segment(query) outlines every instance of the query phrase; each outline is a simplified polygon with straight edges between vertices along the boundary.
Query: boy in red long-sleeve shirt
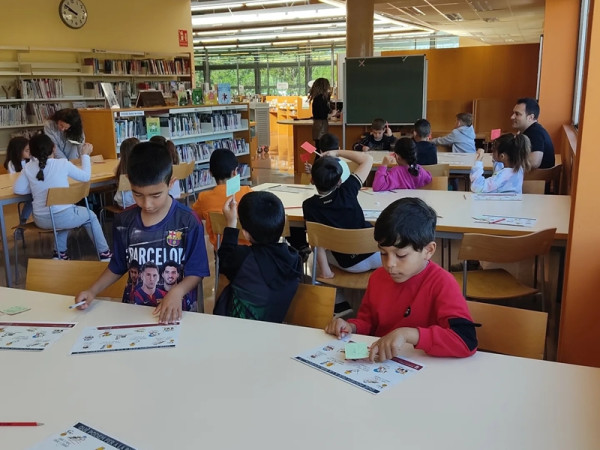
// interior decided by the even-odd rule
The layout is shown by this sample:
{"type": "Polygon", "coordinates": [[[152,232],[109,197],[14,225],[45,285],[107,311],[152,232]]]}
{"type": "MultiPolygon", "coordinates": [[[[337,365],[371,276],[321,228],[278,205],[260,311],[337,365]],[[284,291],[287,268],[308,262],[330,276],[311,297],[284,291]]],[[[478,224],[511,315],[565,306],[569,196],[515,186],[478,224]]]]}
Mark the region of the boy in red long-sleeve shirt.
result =
{"type": "Polygon", "coordinates": [[[325,332],[341,337],[350,333],[367,334],[381,337],[370,347],[370,361],[384,361],[401,354],[401,347],[407,342],[433,356],[452,357],[466,357],[475,353],[477,346],[475,328],[459,286],[452,275],[430,260],[436,249],[435,240],[436,212],[419,198],[403,198],[392,203],[382,212],[375,225],[374,235],[381,252],[382,266],[371,275],[367,289],[356,318],[346,321],[340,318],[333,319],[326,327],[325,332]]]}

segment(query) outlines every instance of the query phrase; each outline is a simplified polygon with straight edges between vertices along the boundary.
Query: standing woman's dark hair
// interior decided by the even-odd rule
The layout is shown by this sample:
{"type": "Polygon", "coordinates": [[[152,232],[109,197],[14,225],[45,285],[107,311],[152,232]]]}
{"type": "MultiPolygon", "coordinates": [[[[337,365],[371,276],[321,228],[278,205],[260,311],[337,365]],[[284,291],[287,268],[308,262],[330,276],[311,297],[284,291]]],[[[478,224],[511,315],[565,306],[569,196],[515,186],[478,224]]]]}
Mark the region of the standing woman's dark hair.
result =
{"type": "Polygon", "coordinates": [[[54,144],[50,138],[46,135],[40,134],[32,137],[29,143],[31,155],[37,159],[39,163],[39,170],[36,178],[41,181],[45,180],[44,179],[44,174],[43,170],[46,166],[47,161],[49,157],[53,154],[54,148],[54,144]]]}
{"type": "Polygon", "coordinates": [[[417,176],[419,172],[419,167],[417,161],[416,145],[414,140],[410,138],[400,138],[396,143],[394,149],[395,154],[401,158],[407,163],[408,167],[408,171],[412,176],[417,176]]]}
{"type": "Polygon", "coordinates": [[[9,163],[12,162],[15,172],[21,172],[22,168],[22,160],[30,161],[28,158],[23,158],[23,151],[29,143],[28,139],[22,136],[18,136],[11,139],[8,144],[6,152],[6,158],[4,163],[4,167],[9,171],[9,163]]]}
{"type": "Polygon", "coordinates": [[[68,139],[80,142],[82,142],[83,128],[81,118],[79,113],[77,109],[70,108],[66,108],[57,111],[52,115],[51,120],[58,123],[60,121],[61,121],[69,125],[69,128],[65,130],[65,134],[68,139]]]}

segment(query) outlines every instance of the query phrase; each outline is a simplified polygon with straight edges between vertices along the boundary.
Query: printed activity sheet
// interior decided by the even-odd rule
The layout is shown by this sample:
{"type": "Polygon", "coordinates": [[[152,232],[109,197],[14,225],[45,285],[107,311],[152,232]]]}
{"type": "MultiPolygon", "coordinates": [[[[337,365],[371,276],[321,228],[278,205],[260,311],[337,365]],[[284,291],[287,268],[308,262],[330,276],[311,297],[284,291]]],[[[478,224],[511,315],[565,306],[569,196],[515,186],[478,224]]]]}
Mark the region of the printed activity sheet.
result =
{"type": "Polygon", "coordinates": [[[117,450],[135,450],[134,448],[121,442],[120,441],[82,423],[77,423],[66,430],[50,437],[44,441],[32,446],[29,450],[75,449],[80,450],[109,450],[113,449],[117,450]]]}
{"type": "Polygon", "coordinates": [[[487,215],[483,215],[478,217],[473,217],[476,223],[483,223],[503,225],[525,227],[533,227],[536,222],[536,218],[529,218],[515,217],[505,216],[487,215]]]}
{"type": "Polygon", "coordinates": [[[177,343],[180,328],[180,324],[172,324],[168,325],[155,323],[153,324],[133,324],[93,327],[86,327],[81,334],[71,350],[71,354],[95,353],[102,352],[120,351],[175,347],[177,343]]]}
{"type": "Polygon", "coordinates": [[[41,351],[57,340],[68,330],[76,325],[76,323],[53,323],[31,322],[0,322],[0,349],[13,350],[41,351]]]}
{"type": "Polygon", "coordinates": [[[365,219],[366,220],[376,219],[380,216],[381,212],[381,210],[376,210],[364,209],[363,211],[365,219]]]}
{"type": "Polygon", "coordinates": [[[345,347],[347,342],[343,340],[334,340],[310,351],[299,354],[292,358],[298,361],[353,385],[373,394],[377,394],[396,384],[407,377],[422,370],[425,366],[403,358],[396,357],[384,362],[370,362],[366,359],[351,360],[345,358],[345,347]]]}

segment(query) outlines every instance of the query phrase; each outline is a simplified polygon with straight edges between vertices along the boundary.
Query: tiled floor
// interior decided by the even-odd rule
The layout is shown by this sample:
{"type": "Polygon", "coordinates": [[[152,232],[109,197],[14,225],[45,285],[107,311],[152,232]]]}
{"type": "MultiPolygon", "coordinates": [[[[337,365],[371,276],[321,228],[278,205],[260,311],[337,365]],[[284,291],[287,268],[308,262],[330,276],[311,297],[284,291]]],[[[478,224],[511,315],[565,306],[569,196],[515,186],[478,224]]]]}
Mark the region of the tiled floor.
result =
{"type": "MultiPolygon", "coordinates": [[[[53,246],[53,240],[51,235],[37,235],[37,233],[29,233],[26,238],[26,248],[22,249],[19,241],[19,268],[20,278],[15,287],[24,288],[25,284],[26,264],[27,258],[51,258],[53,246]]],[[[560,303],[556,303],[556,276],[551,275],[547,287],[551,298],[547,302],[551,307],[547,341],[547,359],[555,361],[557,344],[558,326],[558,321],[560,313],[560,303]]],[[[95,259],[93,247],[91,242],[83,230],[72,233],[69,238],[69,251],[74,259],[95,259]]],[[[214,305],[214,251],[210,241],[206,239],[208,257],[212,276],[203,281],[205,312],[211,313],[214,305]]],[[[267,182],[292,183],[294,178],[290,173],[267,169],[255,169],[252,177],[253,185],[267,182]]],[[[18,221],[16,210],[16,205],[9,205],[5,209],[9,231],[18,221]]],[[[548,273],[556,274],[559,259],[557,251],[553,251],[548,266],[548,273]]],[[[538,310],[541,306],[530,300],[509,303],[508,306],[515,306],[538,310]]],[[[530,277],[531,266],[526,265],[512,267],[524,278],[530,277]]],[[[349,295],[349,299],[356,311],[360,301],[360,294],[349,295]]],[[[0,263],[0,284],[6,285],[3,263],[3,259],[0,263]]],[[[14,242],[10,231],[8,238],[12,261],[13,258],[14,242]]],[[[456,256],[460,241],[451,241],[452,247],[452,255],[456,256]]],[[[441,242],[438,242],[438,251],[434,257],[434,262],[441,263],[440,256],[441,242]]],[[[107,225],[107,241],[111,241],[111,235],[110,225],[107,225]]]]}

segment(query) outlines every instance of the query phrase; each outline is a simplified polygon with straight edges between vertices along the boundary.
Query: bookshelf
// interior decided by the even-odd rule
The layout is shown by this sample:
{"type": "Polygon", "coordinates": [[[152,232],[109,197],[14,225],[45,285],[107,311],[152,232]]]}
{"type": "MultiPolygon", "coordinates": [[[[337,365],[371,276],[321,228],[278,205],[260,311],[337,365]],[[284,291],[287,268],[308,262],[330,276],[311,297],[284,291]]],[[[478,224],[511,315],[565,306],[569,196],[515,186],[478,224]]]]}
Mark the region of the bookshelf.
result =
{"type": "Polygon", "coordinates": [[[189,53],[167,55],[133,51],[85,49],[23,47],[0,47],[0,151],[4,151],[8,140],[14,135],[22,134],[28,135],[42,128],[43,122],[57,110],[66,107],[103,107],[104,103],[100,82],[110,82],[121,105],[134,102],[138,91],[144,89],[157,89],[169,98],[173,89],[193,89],[193,72],[189,53]]]}
{"type": "Polygon", "coordinates": [[[120,144],[126,138],[135,137],[143,141],[148,139],[148,131],[147,122],[149,118],[158,119],[160,126],[160,134],[174,143],[182,162],[195,161],[196,168],[189,182],[188,190],[198,191],[214,187],[215,183],[209,172],[209,158],[215,148],[228,148],[236,154],[240,163],[239,170],[242,180],[248,180],[250,176],[250,136],[248,103],[216,105],[138,108],[113,110],[105,109],[81,109],[80,112],[88,141],[94,145],[94,154],[102,154],[104,158],[113,159],[117,157],[120,144]]]}

